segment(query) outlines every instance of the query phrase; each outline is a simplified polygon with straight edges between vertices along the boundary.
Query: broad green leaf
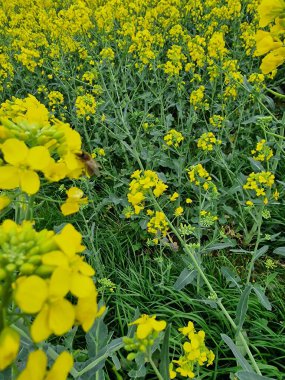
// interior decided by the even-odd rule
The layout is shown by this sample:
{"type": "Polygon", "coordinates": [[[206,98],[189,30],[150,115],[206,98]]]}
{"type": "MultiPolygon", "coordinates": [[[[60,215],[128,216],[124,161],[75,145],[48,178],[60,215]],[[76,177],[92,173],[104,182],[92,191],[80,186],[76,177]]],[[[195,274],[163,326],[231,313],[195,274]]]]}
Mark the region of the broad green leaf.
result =
{"type": "Polygon", "coordinates": [[[249,284],[247,285],[246,285],[240,297],[239,304],[238,302],[236,313],[236,317],[235,321],[238,327],[238,331],[240,331],[243,325],[246,315],[248,307],[248,302],[249,296],[251,292],[252,286],[253,285],[249,284]]]}
{"type": "Polygon", "coordinates": [[[246,371],[249,372],[253,372],[253,370],[250,364],[244,357],[240,352],[235,344],[231,338],[225,334],[221,334],[221,336],[223,340],[228,346],[231,350],[233,354],[237,360],[238,364],[246,371]]]}
{"type": "Polygon", "coordinates": [[[275,379],[260,375],[255,373],[244,371],[240,371],[236,373],[237,378],[240,380],[275,380],[275,379]]]}
{"type": "Polygon", "coordinates": [[[262,305],[268,310],[272,310],[272,306],[267,296],[265,295],[264,291],[260,285],[256,284],[254,286],[253,284],[253,289],[257,297],[262,305]]]}
{"type": "Polygon", "coordinates": [[[277,248],[272,252],[281,256],[285,256],[285,247],[279,247],[277,248]]]}
{"type": "Polygon", "coordinates": [[[234,287],[241,288],[241,286],[239,283],[241,279],[240,278],[237,274],[233,273],[229,268],[223,266],[222,268],[221,266],[221,272],[225,278],[227,282],[229,282],[231,283],[231,287],[234,287]]]}
{"type": "Polygon", "coordinates": [[[235,247],[236,246],[236,242],[237,241],[233,240],[232,241],[224,243],[218,243],[207,247],[206,250],[209,251],[220,250],[231,247],[235,247]]]}
{"type": "Polygon", "coordinates": [[[190,270],[186,268],[185,267],[177,279],[173,287],[174,287],[175,290],[181,290],[186,286],[189,284],[193,283],[197,276],[197,271],[195,270],[190,270]]]}
{"type": "Polygon", "coordinates": [[[266,245],[262,247],[256,251],[253,257],[253,261],[255,261],[261,257],[268,251],[269,247],[270,246],[266,245]]]}

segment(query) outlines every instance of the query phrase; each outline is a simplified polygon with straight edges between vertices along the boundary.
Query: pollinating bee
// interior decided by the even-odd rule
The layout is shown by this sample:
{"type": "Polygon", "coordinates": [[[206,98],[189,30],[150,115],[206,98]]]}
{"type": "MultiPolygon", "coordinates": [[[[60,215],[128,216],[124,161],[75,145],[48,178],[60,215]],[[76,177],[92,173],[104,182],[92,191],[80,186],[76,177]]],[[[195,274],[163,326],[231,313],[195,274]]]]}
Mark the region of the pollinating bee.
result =
{"type": "Polygon", "coordinates": [[[92,177],[91,176],[95,175],[99,177],[101,175],[99,170],[100,168],[100,166],[95,160],[92,156],[92,155],[84,151],[80,151],[82,152],[76,153],[76,155],[85,166],[85,169],[88,175],[88,176],[92,177]]]}

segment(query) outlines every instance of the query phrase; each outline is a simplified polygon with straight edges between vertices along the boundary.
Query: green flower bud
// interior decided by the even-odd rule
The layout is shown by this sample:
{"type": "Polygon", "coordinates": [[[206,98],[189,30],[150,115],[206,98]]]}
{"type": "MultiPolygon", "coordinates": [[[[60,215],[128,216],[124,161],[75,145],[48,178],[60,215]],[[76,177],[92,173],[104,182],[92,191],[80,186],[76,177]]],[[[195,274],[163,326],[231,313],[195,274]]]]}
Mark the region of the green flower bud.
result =
{"type": "Polygon", "coordinates": [[[29,263],[24,263],[20,268],[20,272],[24,275],[28,275],[32,274],[35,270],[35,266],[33,264],[29,263]]]}
{"type": "Polygon", "coordinates": [[[135,353],[129,353],[127,356],[127,360],[130,361],[134,360],[136,358],[137,354],[135,353]]]}
{"type": "Polygon", "coordinates": [[[12,263],[11,263],[7,265],[6,266],[6,271],[11,273],[15,271],[16,269],[16,265],[12,263]]]}
{"type": "Polygon", "coordinates": [[[41,264],[42,260],[41,261],[41,256],[39,255],[32,255],[34,256],[30,257],[29,258],[27,261],[27,262],[32,264],[37,265],[41,264]]]}
{"type": "Polygon", "coordinates": [[[0,269],[0,280],[4,280],[6,278],[7,274],[5,270],[1,268],[0,269]]]}
{"type": "Polygon", "coordinates": [[[53,272],[54,268],[53,266],[45,265],[41,265],[36,269],[35,274],[36,274],[41,277],[45,277],[49,275],[53,272]]]}

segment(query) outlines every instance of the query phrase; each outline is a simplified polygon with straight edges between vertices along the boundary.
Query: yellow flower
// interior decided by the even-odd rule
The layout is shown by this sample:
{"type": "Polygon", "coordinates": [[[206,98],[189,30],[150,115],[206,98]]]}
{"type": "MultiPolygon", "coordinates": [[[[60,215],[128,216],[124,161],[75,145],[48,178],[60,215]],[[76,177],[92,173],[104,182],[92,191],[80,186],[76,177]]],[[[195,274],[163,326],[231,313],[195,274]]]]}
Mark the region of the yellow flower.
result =
{"type": "Polygon", "coordinates": [[[7,165],[0,166],[0,188],[9,190],[19,187],[25,192],[29,194],[35,194],[40,189],[40,180],[36,171],[43,171],[50,164],[50,157],[48,149],[42,146],[39,146],[29,149],[24,142],[17,139],[12,138],[6,140],[0,147],[7,165]]]}
{"type": "Polygon", "coordinates": [[[18,353],[19,348],[20,344],[20,337],[18,333],[10,327],[6,327],[1,331],[0,336],[0,371],[1,371],[8,367],[15,359],[18,353]]]}
{"type": "Polygon", "coordinates": [[[272,51],[263,58],[260,68],[263,74],[268,74],[273,71],[285,61],[285,47],[281,47],[272,51]]]}
{"type": "Polygon", "coordinates": [[[179,196],[180,195],[176,192],[175,192],[169,197],[171,198],[169,198],[171,202],[175,201],[179,196]]]}
{"type": "Polygon", "coordinates": [[[184,210],[183,207],[179,206],[181,207],[177,207],[175,210],[174,214],[176,217],[181,216],[184,210]]]}
{"type": "Polygon", "coordinates": [[[259,25],[260,27],[264,27],[266,26],[281,14],[285,9],[285,4],[283,0],[263,0],[257,9],[260,17],[259,25]]]}
{"type": "Polygon", "coordinates": [[[47,364],[47,358],[45,353],[40,350],[32,352],[29,355],[26,367],[17,378],[17,380],[66,380],[69,372],[73,365],[73,359],[72,355],[65,351],[59,355],[49,371],[46,370],[47,364]]]}
{"type": "Polygon", "coordinates": [[[162,320],[163,321],[157,321],[155,315],[151,317],[151,316],[144,314],[142,316],[130,324],[131,325],[138,325],[136,334],[138,339],[144,340],[142,339],[144,339],[155,331],[159,332],[165,329],[166,325],[166,322],[162,320]]]}
{"type": "Polygon", "coordinates": [[[71,187],[66,193],[68,197],[66,201],[60,207],[63,215],[65,216],[70,215],[79,211],[80,207],[80,205],[84,205],[88,203],[88,197],[82,198],[84,194],[82,190],[76,187],[71,187]]]}
{"type": "Polygon", "coordinates": [[[57,268],[53,273],[50,280],[46,281],[35,275],[24,278],[20,278],[16,281],[15,300],[18,306],[26,313],[38,313],[31,326],[31,336],[35,342],[39,342],[48,338],[53,333],[57,335],[62,335],[70,330],[75,320],[75,313],[74,306],[64,298],[69,291],[68,282],[68,276],[64,275],[64,272],[57,268]]]}

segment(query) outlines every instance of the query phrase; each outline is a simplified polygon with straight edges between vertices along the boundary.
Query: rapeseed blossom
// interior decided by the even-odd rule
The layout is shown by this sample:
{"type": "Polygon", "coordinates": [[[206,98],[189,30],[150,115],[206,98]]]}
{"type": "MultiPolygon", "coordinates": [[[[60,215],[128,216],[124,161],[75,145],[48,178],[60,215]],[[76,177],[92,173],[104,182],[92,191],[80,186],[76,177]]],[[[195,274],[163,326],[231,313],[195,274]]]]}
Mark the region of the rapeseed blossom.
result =
{"type": "Polygon", "coordinates": [[[38,350],[30,353],[28,359],[26,367],[20,374],[17,378],[17,380],[66,380],[69,372],[73,365],[73,360],[72,355],[65,351],[59,354],[56,360],[53,364],[49,370],[46,369],[48,360],[46,354],[42,350],[38,350]]]}
{"type": "Polygon", "coordinates": [[[88,203],[88,201],[87,197],[83,198],[84,194],[82,190],[76,187],[72,187],[66,191],[66,193],[68,197],[66,201],[60,207],[62,212],[64,216],[70,215],[79,211],[81,205],[84,205],[88,203]]]}
{"type": "Polygon", "coordinates": [[[212,364],[215,357],[214,353],[206,347],[205,342],[205,332],[202,330],[196,332],[193,322],[189,321],[187,327],[183,327],[178,330],[188,339],[183,345],[184,354],[180,356],[178,360],[174,360],[171,362],[177,366],[174,371],[173,364],[170,368],[170,375],[171,379],[175,378],[177,373],[183,377],[194,378],[195,376],[195,368],[197,365],[202,366],[205,364],[208,366],[212,364]]]}
{"type": "Polygon", "coordinates": [[[150,190],[152,190],[155,197],[160,197],[165,191],[168,187],[163,181],[159,179],[158,175],[154,171],[148,170],[143,172],[140,170],[136,170],[131,176],[132,180],[129,185],[129,192],[127,196],[129,202],[133,206],[134,214],[138,214],[145,208],[144,203],[150,190]]]}

